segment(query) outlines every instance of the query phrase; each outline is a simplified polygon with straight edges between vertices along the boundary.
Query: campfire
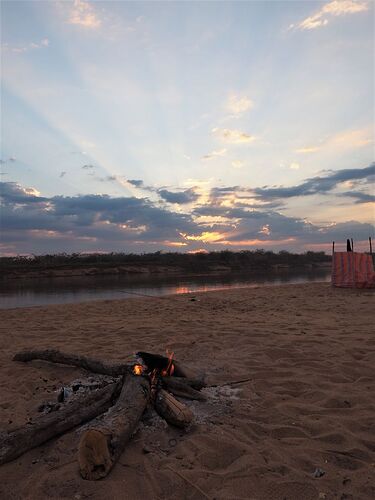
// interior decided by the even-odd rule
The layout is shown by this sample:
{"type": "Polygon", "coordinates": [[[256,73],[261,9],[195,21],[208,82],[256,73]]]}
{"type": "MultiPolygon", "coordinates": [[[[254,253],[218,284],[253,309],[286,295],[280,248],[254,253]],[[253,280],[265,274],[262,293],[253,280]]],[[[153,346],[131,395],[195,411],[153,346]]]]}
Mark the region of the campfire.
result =
{"type": "Polygon", "coordinates": [[[25,362],[39,360],[76,366],[96,374],[83,381],[75,382],[61,390],[56,401],[46,403],[39,407],[40,414],[22,427],[0,433],[0,465],[16,458],[32,448],[81,424],[87,423],[78,444],[78,461],[81,476],[85,479],[96,480],[105,477],[110,471],[120,456],[126,444],[134,433],[147,406],[152,405],[158,414],[172,425],[185,428],[194,420],[190,408],[174,396],[201,401],[207,398],[199,391],[205,386],[203,378],[175,360],[173,351],[166,356],[144,352],[136,352],[136,361],[132,364],[113,364],[90,358],[65,353],[55,350],[44,351],[23,351],[14,356],[13,360],[25,362]]]}

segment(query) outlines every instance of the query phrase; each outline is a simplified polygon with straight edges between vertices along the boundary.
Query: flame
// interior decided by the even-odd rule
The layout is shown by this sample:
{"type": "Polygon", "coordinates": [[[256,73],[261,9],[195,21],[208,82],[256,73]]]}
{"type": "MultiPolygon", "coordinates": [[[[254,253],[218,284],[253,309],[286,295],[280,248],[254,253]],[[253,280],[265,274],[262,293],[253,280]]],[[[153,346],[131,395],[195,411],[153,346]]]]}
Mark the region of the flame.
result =
{"type": "Polygon", "coordinates": [[[133,369],[133,373],[136,375],[141,375],[143,373],[143,369],[142,365],[137,364],[135,365],[134,365],[133,369]]]}
{"type": "Polygon", "coordinates": [[[174,372],[174,365],[172,361],[173,360],[174,352],[169,353],[167,349],[168,359],[168,364],[166,369],[162,370],[161,375],[164,376],[168,375],[171,376],[174,372]]]}

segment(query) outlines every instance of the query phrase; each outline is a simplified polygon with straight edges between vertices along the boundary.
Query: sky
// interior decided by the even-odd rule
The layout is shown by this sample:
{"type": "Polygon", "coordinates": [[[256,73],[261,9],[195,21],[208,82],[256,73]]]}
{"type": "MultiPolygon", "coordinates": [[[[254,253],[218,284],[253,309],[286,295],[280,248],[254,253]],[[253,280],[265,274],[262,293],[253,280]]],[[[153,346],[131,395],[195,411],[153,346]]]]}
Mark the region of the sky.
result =
{"type": "Polygon", "coordinates": [[[351,236],[357,250],[368,250],[368,237],[374,235],[374,3],[365,0],[200,2],[50,1],[1,1],[1,230],[0,255],[88,252],[122,252],[251,250],[330,251],[333,239],[339,249],[351,236]]]}

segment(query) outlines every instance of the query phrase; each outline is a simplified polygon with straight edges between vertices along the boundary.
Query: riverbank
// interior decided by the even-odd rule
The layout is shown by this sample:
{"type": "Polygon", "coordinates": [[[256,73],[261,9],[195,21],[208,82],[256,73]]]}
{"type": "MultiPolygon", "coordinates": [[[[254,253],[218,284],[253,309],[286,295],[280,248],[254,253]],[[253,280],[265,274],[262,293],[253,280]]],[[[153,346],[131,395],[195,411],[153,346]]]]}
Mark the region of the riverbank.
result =
{"type": "Polygon", "coordinates": [[[141,427],[109,477],[97,483],[80,480],[75,459],[78,432],[74,431],[29,452],[13,462],[0,467],[0,498],[58,498],[123,499],[125,491],[128,499],[202,499],[194,484],[210,498],[263,499],[374,498],[374,478],[375,340],[372,330],[374,294],[369,291],[333,289],[326,283],[252,288],[197,294],[194,302],[189,295],[107,301],[0,311],[0,429],[24,424],[30,416],[35,415],[38,404],[54,397],[53,390],[80,376],[81,370],[39,363],[23,365],[11,361],[13,354],[23,348],[54,348],[111,360],[131,359],[132,353],[138,350],[161,352],[167,348],[174,350],[176,358],[197,369],[205,369],[209,383],[222,384],[222,388],[208,389],[208,402],[192,405],[197,422],[186,434],[167,428],[153,414],[141,427]],[[246,378],[252,379],[245,383],[231,386],[225,383],[246,378]],[[324,475],[314,478],[315,469],[321,469],[324,475]]]}

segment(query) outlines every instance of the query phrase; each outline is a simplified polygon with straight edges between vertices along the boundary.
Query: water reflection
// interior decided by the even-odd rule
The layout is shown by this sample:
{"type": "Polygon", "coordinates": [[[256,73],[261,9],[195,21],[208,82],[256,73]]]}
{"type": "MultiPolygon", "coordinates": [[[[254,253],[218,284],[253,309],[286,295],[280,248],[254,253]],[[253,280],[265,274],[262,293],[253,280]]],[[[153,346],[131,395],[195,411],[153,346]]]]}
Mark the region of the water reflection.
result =
{"type": "Polygon", "coordinates": [[[242,273],[233,273],[222,275],[175,277],[177,276],[159,276],[155,277],[145,276],[96,276],[61,278],[44,278],[36,280],[12,280],[0,282],[0,308],[4,309],[9,308],[65,303],[73,303],[93,300],[116,299],[123,299],[138,296],[155,296],[208,291],[213,290],[244,287],[253,287],[261,285],[274,285],[290,283],[301,283],[330,280],[330,271],[326,269],[314,270],[315,271],[277,273],[273,272],[256,274],[242,273]]]}

